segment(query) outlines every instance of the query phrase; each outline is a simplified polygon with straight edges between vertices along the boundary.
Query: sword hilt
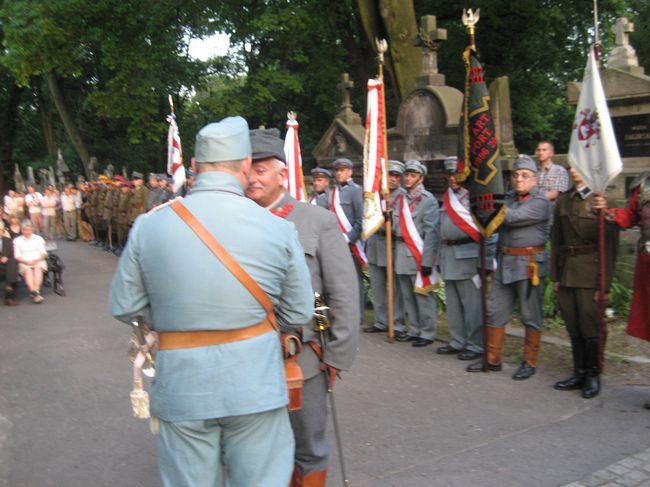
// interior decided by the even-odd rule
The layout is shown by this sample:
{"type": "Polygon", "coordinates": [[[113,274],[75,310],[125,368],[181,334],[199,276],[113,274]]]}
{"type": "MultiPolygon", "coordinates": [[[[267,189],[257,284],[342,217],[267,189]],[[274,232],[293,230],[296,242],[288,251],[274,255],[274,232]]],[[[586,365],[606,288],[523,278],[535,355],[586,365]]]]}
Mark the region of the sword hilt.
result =
{"type": "Polygon", "coordinates": [[[325,303],[323,298],[321,294],[315,291],[314,296],[315,297],[314,304],[314,331],[321,332],[325,332],[330,328],[330,324],[327,312],[329,308],[325,303]]]}

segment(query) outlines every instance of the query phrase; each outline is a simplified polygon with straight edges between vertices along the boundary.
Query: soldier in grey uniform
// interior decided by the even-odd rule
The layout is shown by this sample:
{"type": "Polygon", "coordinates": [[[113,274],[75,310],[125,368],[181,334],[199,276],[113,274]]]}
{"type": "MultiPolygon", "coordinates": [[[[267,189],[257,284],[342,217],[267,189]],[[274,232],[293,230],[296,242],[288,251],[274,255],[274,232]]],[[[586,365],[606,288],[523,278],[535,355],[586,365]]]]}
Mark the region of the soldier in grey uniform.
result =
{"type": "MultiPolygon", "coordinates": [[[[497,267],[488,297],[487,356],[488,370],[498,371],[502,369],[501,356],[505,334],[505,326],[510,319],[514,308],[518,304],[521,320],[525,327],[525,340],[523,361],[513,376],[513,380],[524,380],[536,373],[537,357],[541,339],[543,320],[543,282],[548,270],[548,258],[545,246],[549,239],[549,229],[552,205],[543,192],[537,186],[538,167],[528,155],[520,155],[513,166],[511,179],[513,189],[506,194],[505,201],[506,211],[504,221],[499,230],[497,257],[497,267]]],[[[467,372],[482,372],[482,361],[468,366],[467,372]]]]}
{"type": "MultiPolygon", "coordinates": [[[[354,245],[361,237],[364,206],[363,199],[363,190],[361,186],[355,183],[352,178],[353,166],[352,161],[346,158],[341,158],[334,161],[333,168],[335,179],[335,186],[339,196],[341,207],[352,227],[350,231],[346,233],[346,238],[350,246],[354,245]]],[[[363,324],[363,315],[365,308],[365,293],[363,271],[364,266],[357,257],[353,255],[353,259],[358,278],[360,319],[358,323],[363,324]]],[[[332,203],[330,200],[330,210],[334,211],[332,203]]]]}
{"type": "Polygon", "coordinates": [[[319,206],[325,209],[329,209],[330,191],[330,183],[332,176],[331,172],[325,168],[317,167],[311,170],[312,186],[312,194],[309,201],[311,204],[319,206]]]}
{"type": "MultiPolygon", "coordinates": [[[[169,206],[165,205],[137,218],[112,283],[109,302],[112,315],[126,322],[134,315],[142,315],[159,334],[160,348],[156,360],[156,376],[151,393],[151,412],[160,423],[159,450],[161,476],[165,487],[215,487],[226,477],[229,486],[242,487],[254,486],[287,487],[293,471],[294,441],[286,406],[288,401],[280,342],[264,308],[169,206]],[[162,346],[180,337],[184,343],[172,349],[162,346]]],[[[251,153],[248,125],[242,117],[231,117],[203,127],[197,136],[195,147],[199,173],[194,190],[182,203],[196,217],[271,300],[278,324],[289,329],[309,323],[313,313],[313,296],[308,269],[293,225],[272,215],[243,196],[251,166],[251,153]]]]}
{"type": "Polygon", "coordinates": [[[320,336],[309,326],[303,327],[301,336],[304,345],[298,359],[305,378],[302,409],[290,413],[296,444],[295,469],[291,487],[325,487],[329,447],[326,438],[327,410],[326,396],[328,387],[332,387],[339,371],[349,369],[356,353],[359,328],[357,324],[358,304],[355,298],[356,277],[349,250],[342,236],[335,217],[329,212],[316,206],[299,202],[285,192],[284,183],[287,178],[287,169],[285,165],[284,143],[276,129],[251,131],[253,165],[246,195],[278,216],[295,224],[311,276],[313,290],[323,295],[329,308],[331,326],[327,335],[325,350],[320,350],[320,336]],[[322,367],[326,367],[330,384],[328,385],[322,367]]]}
{"type": "MultiPolygon", "coordinates": [[[[442,355],[457,355],[458,360],[475,360],[483,355],[482,315],[480,269],[480,245],[476,240],[481,238],[478,228],[474,226],[474,232],[468,233],[466,223],[452,205],[452,198],[464,208],[469,217],[469,192],[456,178],[458,164],[456,157],[449,157],[444,162],[445,169],[449,175],[449,188],[440,211],[439,226],[440,241],[437,260],[445,286],[446,306],[448,321],[448,326],[451,337],[449,344],[438,348],[435,352],[442,355]]],[[[493,236],[488,242],[486,256],[487,269],[492,270],[490,265],[494,256],[496,240],[493,236]]]]}
{"type": "Polygon", "coordinates": [[[174,198],[171,193],[168,188],[168,178],[166,174],[157,174],[157,177],[159,190],[157,202],[158,205],[161,205],[174,198]]]}
{"type": "Polygon", "coordinates": [[[402,298],[404,302],[409,325],[407,334],[397,339],[399,341],[412,341],[412,346],[421,347],[431,345],[435,339],[437,319],[437,305],[432,292],[421,293],[414,291],[418,269],[414,256],[406,245],[400,223],[400,209],[402,203],[409,205],[415,227],[423,242],[421,272],[424,277],[430,277],[436,264],[434,250],[437,246],[438,204],[434,196],[424,188],[423,181],[428,169],[421,162],[414,160],[405,162],[404,186],[407,192],[404,196],[398,198],[393,213],[393,225],[396,237],[395,268],[402,298]]]}
{"type": "MultiPolygon", "coordinates": [[[[373,298],[374,324],[364,328],[364,332],[369,333],[387,332],[388,327],[387,268],[386,233],[384,226],[376,232],[367,240],[366,249],[371,289],[373,298]]],[[[394,267],[395,255],[395,239],[392,240],[393,272],[391,278],[393,282],[393,317],[395,338],[403,338],[406,334],[404,320],[403,302],[400,294],[394,267]]],[[[398,197],[406,193],[401,184],[401,179],[404,172],[404,163],[390,159],[388,167],[388,181],[391,209],[395,206],[398,197]]]]}
{"type": "Polygon", "coordinates": [[[154,207],[158,205],[160,190],[157,177],[154,173],[149,173],[149,190],[147,195],[146,206],[146,211],[150,211],[154,207]]]}

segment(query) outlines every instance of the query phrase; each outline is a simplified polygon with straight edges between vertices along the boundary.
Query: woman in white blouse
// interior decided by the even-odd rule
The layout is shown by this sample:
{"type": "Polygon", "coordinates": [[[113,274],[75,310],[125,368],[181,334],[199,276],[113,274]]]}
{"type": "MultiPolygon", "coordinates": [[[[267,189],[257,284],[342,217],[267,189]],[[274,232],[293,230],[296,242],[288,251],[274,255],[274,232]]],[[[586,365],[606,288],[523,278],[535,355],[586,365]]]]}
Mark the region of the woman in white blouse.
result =
{"type": "Polygon", "coordinates": [[[47,255],[44,239],[33,232],[33,225],[31,221],[27,220],[22,223],[22,235],[14,239],[14,256],[18,264],[18,271],[22,275],[31,297],[35,303],[40,303],[44,300],[40,293],[40,289],[43,281],[43,273],[47,271],[47,255]]]}

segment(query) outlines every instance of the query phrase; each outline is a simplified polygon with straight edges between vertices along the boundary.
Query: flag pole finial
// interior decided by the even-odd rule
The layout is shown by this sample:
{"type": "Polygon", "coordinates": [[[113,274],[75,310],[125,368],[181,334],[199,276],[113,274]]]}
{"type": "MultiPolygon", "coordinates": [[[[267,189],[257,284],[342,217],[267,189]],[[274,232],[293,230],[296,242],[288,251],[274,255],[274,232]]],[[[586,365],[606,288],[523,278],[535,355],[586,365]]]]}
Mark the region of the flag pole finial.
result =
{"type": "Polygon", "coordinates": [[[388,49],[388,44],[386,40],[387,39],[380,39],[376,38],[375,41],[377,49],[379,62],[381,66],[382,65],[384,64],[384,55],[385,53],[388,49]]]}
{"type": "Polygon", "coordinates": [[[474,39],[475,31],[475,26],[480,19],[480,8],[475,11],[471,9],[463,9],[462,19],[463,25],[465,25],[468,33],[470,37],[470,47],[475,49],[475,37],[474,39]]]}
{"type": "Polygon", "coordinates": [[[168,99],[170,107],[170,111],[173,116],[174,114],[174,106],[173,99],[171,94],[169,94],[168,97],[168,99]]]}

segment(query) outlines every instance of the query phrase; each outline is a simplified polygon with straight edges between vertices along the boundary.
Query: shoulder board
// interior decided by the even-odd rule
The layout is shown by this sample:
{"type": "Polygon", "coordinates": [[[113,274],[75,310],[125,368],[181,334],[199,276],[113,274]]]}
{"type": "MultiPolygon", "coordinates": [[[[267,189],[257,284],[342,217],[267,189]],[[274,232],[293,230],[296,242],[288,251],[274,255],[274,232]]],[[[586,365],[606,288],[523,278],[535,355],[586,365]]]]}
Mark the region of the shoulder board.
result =
{"type": "Polygon", "coordinates": [[[152,214],[171,205],[174,202],[178,200],[182,200],[184,198],[181,196],[179,196],[166,202],[153,208],[146,213],[146,215],[152,214]]]}

